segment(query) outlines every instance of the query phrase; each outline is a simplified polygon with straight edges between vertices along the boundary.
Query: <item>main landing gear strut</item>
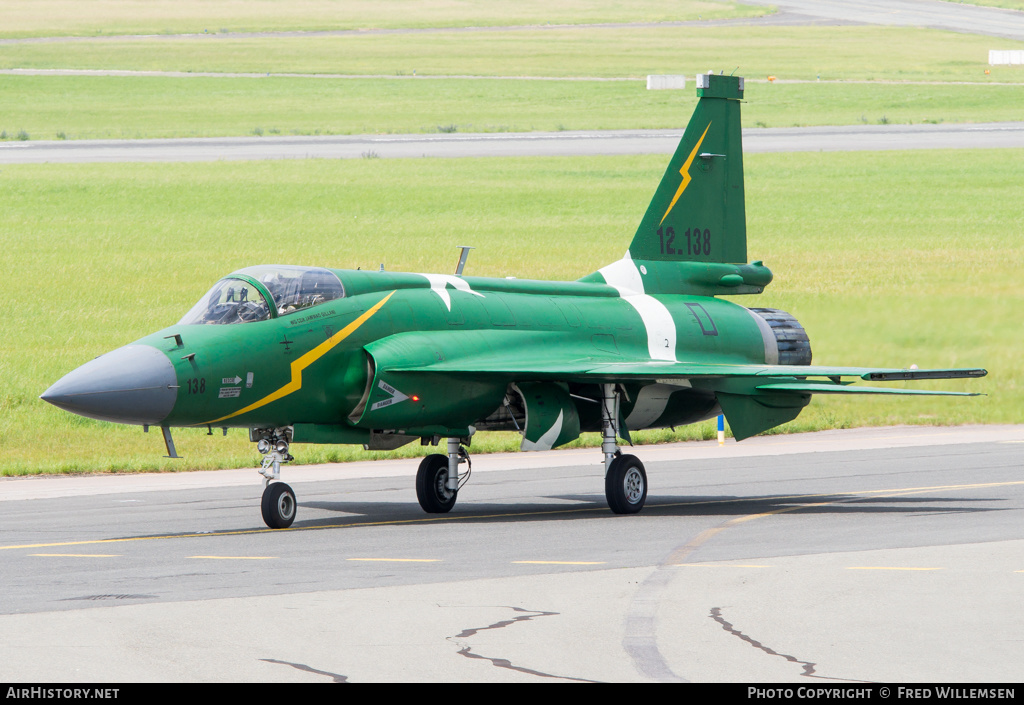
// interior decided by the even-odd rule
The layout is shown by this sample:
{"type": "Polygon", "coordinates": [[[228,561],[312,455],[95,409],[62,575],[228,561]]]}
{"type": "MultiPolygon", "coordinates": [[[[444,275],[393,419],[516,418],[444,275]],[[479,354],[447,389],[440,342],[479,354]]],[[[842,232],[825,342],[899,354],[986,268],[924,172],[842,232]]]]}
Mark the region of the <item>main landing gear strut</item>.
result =
{"type": "Polygon", "coordinates": [[[432,454],[424,457],[419,465],[416,482],[417,497],[420,505],[427,513],[439,514],[449,512],[455,505],[458,491],[471,475],[471,463],[468,452],[461,444],[461,438],[449,438],[447,445],[448,455],[432,454]],[[459,476],[458,466],[465,463],[467,467],[466,472],[459,476]]]}
{"type": "Polygon", "coordinates": [[[615,384],[602,384],[602,421],[603,437],[602,450],[604,454],[606,499],[611,510],[617,514],[636,514],[643,508],[647,494],[647,479],[645,469],[639,459],[632,455],[623,455],[617,443],[618,428],[620,413],[619,407],[620,397],[615,384]]]}

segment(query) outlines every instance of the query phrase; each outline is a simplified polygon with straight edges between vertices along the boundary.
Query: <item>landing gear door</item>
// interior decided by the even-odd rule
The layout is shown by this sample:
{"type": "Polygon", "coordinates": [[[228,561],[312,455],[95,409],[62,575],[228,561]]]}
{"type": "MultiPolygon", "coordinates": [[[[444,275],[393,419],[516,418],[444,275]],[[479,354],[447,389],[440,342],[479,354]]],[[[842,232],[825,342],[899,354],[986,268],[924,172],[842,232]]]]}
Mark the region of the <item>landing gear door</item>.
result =
{"type": "Polygon", "coordinates": [[[580,424],[578,412],[567,388],[560,384],[552,382],[514,384],[513,388],[521,397],[526,413],[526,421],[521,449],[525,451],[549,450],[574,440],[580,436],[580,424]]]}

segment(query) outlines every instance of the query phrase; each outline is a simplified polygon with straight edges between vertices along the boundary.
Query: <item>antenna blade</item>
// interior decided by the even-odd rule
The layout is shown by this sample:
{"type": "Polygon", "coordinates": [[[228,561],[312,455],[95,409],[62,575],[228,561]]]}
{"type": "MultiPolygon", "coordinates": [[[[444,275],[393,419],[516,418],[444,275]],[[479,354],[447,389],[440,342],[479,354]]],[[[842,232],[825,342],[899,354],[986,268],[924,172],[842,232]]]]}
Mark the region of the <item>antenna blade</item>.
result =
{"type": "Polygon", "coordinates": [[[469,250],[474,249],[472,246],[457,246],[461,251],[455,272],[455,276],[461,276],[463,272],[468,256],[469,250]]]}

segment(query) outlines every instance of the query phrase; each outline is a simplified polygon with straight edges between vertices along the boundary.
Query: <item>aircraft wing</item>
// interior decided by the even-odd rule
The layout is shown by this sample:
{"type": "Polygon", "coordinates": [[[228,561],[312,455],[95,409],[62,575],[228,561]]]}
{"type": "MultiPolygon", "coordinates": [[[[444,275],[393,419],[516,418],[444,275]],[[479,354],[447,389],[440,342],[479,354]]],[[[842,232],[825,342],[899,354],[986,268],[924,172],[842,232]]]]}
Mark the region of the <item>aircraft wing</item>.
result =
{"type": "MultiPolygon", "coordinates": [[[[753,388],[777,392],[804,393],[923,393],[913,390],[849,386],[849,377],[874,382],[912,381],[984,377],[988,372],[983,369],[913,369],[728,363],[687,360],[670,361],[632,358],[627,354],[615,354],[578,344],[552,344],[546,336],[499,331],[403,332],[372,343],[365,347],[379,365],[394,373],[441,373],[509,380],[552,380],[583,383],[642,382],[685,380],[746,379],[753,388]]],[[[972,393],[927,391],[931,394],[976,395],[972,393]]]]}
{"type": "Polygon", "coordinates": [[[738,440],[794,419],[814,394],[861,394],[974,396],[978,393],[855,385],[854,381],[890,382],[983,377],[988,373],[982,369],[909,369],[755,364],[639,359],[596,349],[590,344],[553,344],[545,337],[493,331],[406,332],[373,342],[365,347],[374,360],[378,382],[400,388],[417,379],[421,387],[432,381],[452,391],[456,386],[501,388],[510,383],[659,383],[704,390],[714,394],[738,440]]]}
{"type": "MultiPolygon", "coordinates": [[[[873,382],[910,381],[984,377],[988,372],[983,369],[915,369],[749,364],[708,363],[693,361],[626,360],[621,356],[596,356],[569,346],[539,346],[526,352],[520,340],[519,344],[502,349],[473,352],[454,350],[435,353],[436,359],[428,362],[410,361],[388,367],[393,372],[436,372],[495,376],[519,379],[555,379],[574,382],[650,381],[677,379],[751,378],[823,378],[818,382],[774,384],[774,391],[824,391],[818,387],[847,387],[842,378],[856,378],[873,382]]],[[[438,339],[461,337],[459,333],[431,334],[416,333],[393,336],[367,348],[376,357],[397,343],[396,339],[414,335],[418,338],[434,338],[428,349],[439,349],[438,339]]],[[[869,394],[868,387],[849,388],[848,393],[856,389],[869,394]]],[[[885,388],[884,393],[894,393],[885,388]]]]}
{"type": "Polygon", "coordinates": [[[852,386],[851,382],[843,382],[843,378],[857,378],[867,381],[911,381],[984,377],[988,371],[981,369],[932,369],[922,370],[883,368],[702,363],[698,362],[624,362],[574,358],[553,361],[547,353],[545,360],[529,361],[486,356],[433,363],[422,367],[392,368],[395,372],[428,371],[477,375],[508,376],[520,379],[531,378],[593,383],[621,381],[648,382],[699,379],[711,381],[717,378],[744,378],[750,380],[756,389],[781,392],[842,393],[929,394],[975,396],[979,393],[952,392],[852,386]],[[764,384],[757,383],[758,378],[794,378],[801,381],[781,382],[776,379],[766,379],[764,384]],[[807,381],[803,378],[822,378],[817,381],[807,381]]]}

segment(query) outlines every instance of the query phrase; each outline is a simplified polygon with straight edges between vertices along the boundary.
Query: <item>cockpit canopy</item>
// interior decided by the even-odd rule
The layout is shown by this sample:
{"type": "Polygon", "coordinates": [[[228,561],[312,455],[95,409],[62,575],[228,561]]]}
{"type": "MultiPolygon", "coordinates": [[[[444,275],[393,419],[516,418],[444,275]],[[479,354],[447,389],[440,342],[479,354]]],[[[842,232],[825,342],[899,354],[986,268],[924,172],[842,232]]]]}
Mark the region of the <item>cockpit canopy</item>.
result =
{"type": "Polygon", "coordinates": [[[321,303],[345,297],[343,284],[334,273],[327,269],[280,265],[260,265],[239,270],[222,279],[180,320],[178,324],[229,324],[253,322],[286,315],[321,303]]]}

